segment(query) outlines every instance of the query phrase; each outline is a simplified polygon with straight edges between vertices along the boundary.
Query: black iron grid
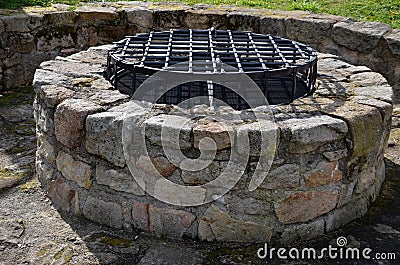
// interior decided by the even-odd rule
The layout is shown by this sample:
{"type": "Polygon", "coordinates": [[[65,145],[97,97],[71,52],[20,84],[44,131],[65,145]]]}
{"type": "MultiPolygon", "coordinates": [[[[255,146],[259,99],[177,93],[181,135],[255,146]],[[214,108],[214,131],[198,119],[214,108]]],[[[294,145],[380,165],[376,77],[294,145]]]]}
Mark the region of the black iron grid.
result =
{"type": "MultiPolygon", "coordinates": [[[[227,30],[201,30],[181,29],[161,32],[151,32],[128,37],[116,43],[114,48],[109,51],[106,76],[113,85],[123,93],[132,95],[144,80],[158,71],[180,72],[198,74],[233,74],[244,73],[250,76],[259,86],[268,100],[269,104],[287,104],[300,97],[311,95],[315,89],[317,61],[317,53],[310,47],[294,41],[274,36],[227,30]]],[[[203,82],[192,82],[192,84],[183,84],[169,91],[159,99],[159,103],[177,104],[184,100],[198,95],[207,96],[211,87],[213,97],[220,99],[238,109],[248,108],[247,104],[238,95],[221,85],[203,82]]]]}

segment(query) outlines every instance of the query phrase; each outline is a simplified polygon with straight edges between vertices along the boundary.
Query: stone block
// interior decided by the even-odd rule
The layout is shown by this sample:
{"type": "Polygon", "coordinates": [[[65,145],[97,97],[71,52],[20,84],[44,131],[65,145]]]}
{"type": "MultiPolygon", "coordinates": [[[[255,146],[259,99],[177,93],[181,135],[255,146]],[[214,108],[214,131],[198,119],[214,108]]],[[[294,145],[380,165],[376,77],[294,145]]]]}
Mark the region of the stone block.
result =
{"type": "Polygon", "coordinates": [[[83,209],[83,215],[87,218],[91,220],[111,227],[121,229],[123,222],[122,207],[118,204],[114,202],[111,202],[98,199],[89,195],[84,204],[83,209]]]}
{"type": "Polygon", "coordinates": [[[119,91],[113,90],[101,90],[103,91],[98,91],[93,95],[89,97],[90,100],[100,105],[109,105],[114,104],[121,101],[128,100],[130,96],[123,94],[122,95],[119,91]]]}
{"type": "Polygon", "coordinates": [[[394,98],[394,93],[392,87],[388,85],[376,85],[378,86],[374,86],[358,87],[354,88],[354,94],[367,97],[385,101],[385,102],[392,103],[394,98]]]}
{"type": "Polygon", "coordinates": [[[339,163],[335,162],[327,162],[323,160],[317,164],[316,168],[312,170],[309,174],[306,175],[305,180],[305,181],[307,188],[310,188],[322,186],[333,183],[337,183],[341,181],[342,179],[342,172],[339,167],[339,163]]]}
{"type": "Polygon", "coordinates": [[[288,224],[305,222],[309,221],[330,211],[334,209],[336,205],[338,195],[339,194],[325,191],[306,191],[304,192],[296,192],[291,194],[280,202],[276,204],[275,208],[275,212],[280,222],[284,224],[288,224]]]}
{"type": "Polygon", "coordinates": [[[151,10],[146,9],[142,8],[136,8],[134,9],[127,9],[126,11],[127,21],[132,24],[137,25],[145,29],[152,29],[153,27],[153,11],[151,10]]]}
{"type": "Polygon", "coordinates": [[[284,230],[279,240],[279,242],[286,245],[301,240],[303,241],[315,238],[324,234],[325,222],[324,218],[319,218],[314,221],[305,224],[291,225],[284,230]]]}
{"type": "Polygon", "coordinates": [[[390,49],[394,56],[395,55],[400,55],[400,29],[393,29],[392,31],[384,36],[390,49]]]}
{"type": "Polygon", "coordinates": [[[172,175],[176,168],[176,166],[169,162],[167,158],[160,156],[152,158],[151,158],[147,156],[141,155],[137,161],[136,162],[136,167],[140,170],[148,174],[155,176],[159,176],[168,177],[172,175]]]}
{"type": "Polygon", "coordinates": [[[198,234],[201,240],[213,241],[213,240],[225,242],[269,242],[272,235],[271,228],[263,225],[248,221],[244,221],[240,219],[234,219],[216,206],[212,204],[206,211],[199,221],[198,234]]]}
{"type": "Polygon", "coordinates": [[[29,26],[30,22],[30,16],[26,14],[17,14],[19,15],[3,16],[2,15],[2,20],[4,24],[5,28],[6,31],[11,32],[29,32],[30,30],[29,26]]]}
{"type": "Polygon", "coordinates": [[[70,81],[68,77],[64,75],[55,73],[54,72],[41,69],[37,69],[35,72],[34,76],[33,83],[34,86],[36,91],[40,90],[41,86],[44,85],[66,85],[70,84],[70,81]]]}
{"type": "Polygon", "coordinates": [[[233,11],[235,12],[229,12],[227,16],[229,20],[229,28],[233,30],[259,32],[260,22],[259,17],[255,15],[238,11],[233,11]]]}
{"type": "Polygon", "coordinates": [[[52,108],[56,107],[59,104],[63,101],[67,99],[72,97],[74,95],[74,91],[61,86],[53,85],[43,85],[42,87],[41,85],[41,89],[39,92],[40,97],[43,99],[47,107],[52,108]]]}
{"type": "Polygon", "coordinates": [[[229,20],[225,12],[213,9],[214,10],[200,9],[196,9],[194,10],[187,10],[184,20],[185,25],[189,28],[196,29],[208,29],[212,27],[219,29],[224,29],[228,27],[228,22],[229,20]]]}
{"type": "Polygon", "coordinates": [[[10,46],[12,50],[12,51],[20,53],[28,53],[32,52],[35,48],[35,41],[34,36],[28,33],[21,33],[19,34],[11,35],[7,40],[9,48],[10,46]]]}
{"type": "Polygon", "coordinates": [[[150,231],[159,237],[167,235],[168,237],[177,238],[181,238],[188,230],[192,225],[197,216],[189,212],[181,210],[172,209],[155,207],[150,204],[149,209],[150,231]]]}
{"type": "Polygon", "coordinates": [[[96,180],[98,184],[105,185],[116,191],[120,191],[135,194],[133,195],[141,196],[145,195],[145,191],[138,185],[129,171],[125,170],[117,170],[108,168],[99,164],[96,167],[96,180]]]}
{"type": "Polygon", "coordinates": [[[291,133],[289,144],[290,144],[289,151],[293,153],[305,153],[310,152],[325,144],[339,140],[345,137],[346,133],[348,132],[348,128],[346,124],[343,120],[338,119],[327,116],[316,116],[314,117],[299,119],[291,119],[278,123],[278,125],[289,129],[291,133]]]}
{"type": "Polygon", "coordinates": [[[353,86],[366,87],[375,86],[375,87],[379,86],[383,86],[388,84],[386,79],[380,74],[375,72],[361,72],[363,73],[359,73],[351,75],[349,79],[351,83],[353,86]]]}
{"type": "Polygon", "coordinates": [[[71,202],[74,197],[76,192],[71,188],[69,184],[65,183],[63,179],[64,178],[58,178],[56,179],[51,181],[49,185],[48,195],[56,206],[61,208],[64,211],[70,211],[71,207],[71,202]]]}
{"type": "Polygon", "coordinates": [[[80,62],[69,61],[55,60],[51,60],[53,61],[48,61],[41,63],[40,67],[45,70],[53,71],[60,74],[77,78],[83,78],[85,77],[90,78],[94,78],[94,77],[98,78],[99,76],[98,74],[104,71],[103,67],[99,65],[93,65],[80,62]]]}
{"type": "Polygon", "coordinates": [[[264,120],[245,124],[237,126],[237,136],[234,150],[240,154],[254,156],[261,156],[273,159],[277,147],[277,143],[279,138],[279,128],[274,121],[264,120]],[[247,134],[249,142],[250,149],[248,151],[246,144],[239,141],[239,135],[243,134],[247,134]]]}
{"type": "Polygon", "coordinates": [[[106,112],[90,115],[86,118],[86,138],[85,145],[86,149],[89,153],[98,155],[117,166],[122,167],[125,165],[125,160],[123,150],[122,139],[123,113],[119,112],[106,112]]]}
{"type": "Polygon", "coordinates": [[[133,204],[132,209],[132,222],[135,227],[144,231],[145,231],[149,232],[151,223],[150,224],[149,209],[150,205],[151,204],[138,202],[133,204]]]}
{"type": "Polygon", "coordinates": [[[91,114],[98,112],[102,109],[100,106],[94,103],[81,99],[67,99],[57,107],[56,111],[54,115],[55,133],[57,140],[67,147],[70,148],[80,147],[84,133],[86,117],[91,114]]]}
{"type": "Polygon", "coordinates": [[[326,228],[327,232],[329,232],[339,228],[353,220],[354,220],[366,214],[368,210],[368,198],[362,198],[351,202],[347,204],[340,208],[336,209],[332,212],[327,215],[326,220],[326,228]]]}
{"type": "Polygon", "coordinates": [[[379,41],[385,34],[391,30],[390,26],[386,24],[378,22],[337,22],[333,27],[332,33],[331,35],[333,39],[337,44],[342,45],[352,50],[363,52],[370,50],[376,47],[379,41]]]}
{"type": "Polygon", "coordinates": [[[44,14],[44,24],[55,26],[58,25],[64,25],[71,26],[75,25],[78,15],[75,12],[69,11],[55,11],[57,12],[53,12],[44,14]]]}
{"type": "Polygon", "coordinates": [[[274,36],[284,36],[286,35],[284,18],[283,17],[275,16],[267,16],[265,17],[261,17],[260,20],[260,24],[259,29],[261,34],[270,34],[274,36]]]}
{"type": "Polygon", "coordinates": [[[269,189],[274,190],[279,189],[296,188],[300,186],[300,182],[299,165],[295,164],[285,164],[281,166],[270,171],[264,181],[260,186],[260,188],[269,189]]]}
{"type": "Polygon", "coordinates": [[[211,138],[215,144],[209,144],[208,140],[207,143],[201,146],[206,150],[215,150],[215,148],[218,150],[224,149],[230,147],[234,145],[234,131],[232,127],[228,124],[220,122],[209,121],[208,119],[199,120],[199,124],[193,128],[194,146],[198,149],[200,141],[203,143],[206,141],[201,141],[204,138],[211,138]]]}
{"type": "Polygon", "coordinates": [[[376,108],[364,105],[362,105],[350,102],[346,102],[340,106],[323,108],[323,112],[339,117],[345,120],[349,127],[349,130],[351,134],[351,139],[353,143],[352,150],[350,150],[352,158],[356,157],[360,157],[370,153],[370,152],[376,148],[380,141],[382,134],[382,118],[380,112],[376,108]]]}
{"type": "Polygon", "coordinates": [[[62,151],[58,155],[56,160],[57,168],[62,174],[66,179],[73,181],[83,188],[88,189],[92,186],[92,180],[91,176],[92,174],[92,170],[90,165],[84,162],[75,159],[70,155],[62,151]]]}
{"type": "Polygon", "coordinates": [[[47,160],[48,162],[53,163],[56,161],[56,155],[54,146],[48,141],[46,135],[44,134],[37,134],[38,144],[36,155],[47,160]]]}
{"type": "Polygon", "coordinates": [[[185,118],[180,116],[174,115],[166,115],[162,114],[157,116],[154,116],[146,120],[143,124],[145,127],[145,134],[151,143],[156,145],[163,146],[176,149],[187,149],[192,147],[191,133],[192,133],[193,122],[189,121],[185,118]]]}
{"type": "Polygon", "coordinates": [[[97,7],[93,8],[93,7],[84,6],[77,9],[76,12],[77,12],[79,21],[83,23],[87,23],[93,25],[93,24],[98,25],[105,23],[110,23],[114,21],[119,18],[119,14],[116,12],[114,12],[115,8],[97,7]]]}
{"type": "Polygon", "coordinates": [[[331,28],[335,22],[334,20],[326,19],[299,18],[285,18],[286,34],[287,37],[301,42],[315,44],[322,44],[325,39],[329,36],[331,28]]]}

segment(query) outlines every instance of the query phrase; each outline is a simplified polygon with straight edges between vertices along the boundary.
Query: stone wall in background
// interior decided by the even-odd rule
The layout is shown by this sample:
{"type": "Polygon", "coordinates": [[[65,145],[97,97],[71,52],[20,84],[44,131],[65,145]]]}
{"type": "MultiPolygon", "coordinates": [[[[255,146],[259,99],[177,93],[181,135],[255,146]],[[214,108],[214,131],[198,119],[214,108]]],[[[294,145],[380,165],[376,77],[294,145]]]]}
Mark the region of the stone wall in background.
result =
{"type": "Polygon", "coordinates": [[[0,10],[0,91],[31,83],[35,70],[41,62],[59,56],[68,55],[95,45],[104,44],[121,39],[125,36],[152,30],[166,30],[172,28],[205,28],[215,27],[219,29],[248,30],[260,33],[267,33],[297,40],[314,46],[318,51],[337,55],[350,63],[357,65],[364,65],[384,75],[392,85],[400,84],[400,29],[393,29],[385,24],[374,22],[356,22],[344,17],[325,15],[318,15],[300,11],[279,11],[238,8],[234,7],[216,7],[201,4],[190,7],[182,4],[170,3],[118,2],[82,6],[71,12],[67,5],[54,5],[50,8],[30,8],[23,11],[14,11],[0,10]]]}

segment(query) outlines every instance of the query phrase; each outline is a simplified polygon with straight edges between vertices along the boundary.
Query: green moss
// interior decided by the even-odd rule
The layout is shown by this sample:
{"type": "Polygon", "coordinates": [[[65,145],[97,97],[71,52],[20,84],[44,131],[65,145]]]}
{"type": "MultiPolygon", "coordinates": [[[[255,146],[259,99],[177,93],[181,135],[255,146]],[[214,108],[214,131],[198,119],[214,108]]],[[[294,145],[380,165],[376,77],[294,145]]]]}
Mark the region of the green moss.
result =
{"type": "Polygon", "coordinates": [[[15,147],[9,150],[9,153],[14,154],[22,153],[23,152],[27,150],[27,147],[25,146],[17,146],[19,147],[15,147]]]}
{"type": "Polygon", "coordinates": [[[68,262],[72,259],[73,255],[73,251],[71,247],[69,246],[67,246],[62,249],[55,254],[54,257],[55,260],[59,260],[59,259],[63,258],[64,263],[62,264],[68,264],[68,262]]]}
{"type": "Polygon", "coordinates": [[[36,255],[37,257],[41,257],[45,255],[50,248],[51,246],[49,245],[44,246],[46,247],[41,248],[37,254],[36,255]]]}
{"type": "Polygon", "coordinates": [[[4,94],[0,94],[0,107],[6,107],[19,105],[24,104],[31,104],[33,100],[32,101],[35,92],[32,86],[28,86],[30,87],[24,87],[14,90],[11,91],[4,94]]]}
{"type": "Polygon", "coordinates": [[[115,237],[103,236],[100,241],[103,244],[113,246],[120,246],[129,247],[132,243],[132,241],[127,239],[115,237]]]}
{"type": "Polygon", "coordinates": [[[32,190],[36,190],[38,187],[38,181],[35,179],[33,179],[28,182],[18,187],[24,192],[28,192],[32,190]]]}

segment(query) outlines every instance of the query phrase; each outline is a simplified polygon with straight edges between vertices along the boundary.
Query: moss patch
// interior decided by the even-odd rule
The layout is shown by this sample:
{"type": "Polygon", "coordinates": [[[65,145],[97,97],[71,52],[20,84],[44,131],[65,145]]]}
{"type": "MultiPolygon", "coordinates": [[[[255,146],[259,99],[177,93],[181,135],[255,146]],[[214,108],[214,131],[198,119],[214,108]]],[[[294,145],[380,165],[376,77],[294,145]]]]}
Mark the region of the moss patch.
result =
{"type": "Polygon", "coordinates": [[[31,191],[36,190],[39,186],[37,179],[33,179],[28,182],[18,187],[24,192],[28,192],[31,191]]]}
{"type": "Polygon", "coordinates": [[[100,243],[111,246],[118,246],[129,247],[132,243],[132,241],[127,239],[116,237],[103,236],[100,240],[100,243]]]}
{"type": "Polygon", "coordinates": [[[31,85],[27,87],[22,87],[18,89],[10,91],[11,92],[5,92],[4,94],[0,94],[0,106],[2,107],[6,107],[19,105],[24,104],[31,104],[33,100],[34,94],[34,89],[31,85]]]}

